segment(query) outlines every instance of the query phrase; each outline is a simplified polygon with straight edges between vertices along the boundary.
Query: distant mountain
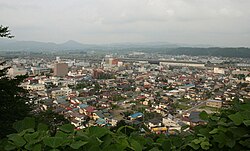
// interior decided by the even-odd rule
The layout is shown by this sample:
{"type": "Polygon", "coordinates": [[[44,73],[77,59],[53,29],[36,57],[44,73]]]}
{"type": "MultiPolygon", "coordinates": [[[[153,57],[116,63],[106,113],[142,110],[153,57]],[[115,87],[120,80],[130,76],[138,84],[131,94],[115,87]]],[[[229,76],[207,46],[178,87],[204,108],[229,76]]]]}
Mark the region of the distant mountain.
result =
{"type": "Polygon", "coordinates": [[[80,50],[93,49],[122,49],[127,48],[125,49],[136,48],[175,48],[183,46],[187,46],[186,45],[174,44],[166,42],[151,42],[131,43],[121,43],[101,44],[82,44],[82,43],[71,40],[68,41],[64,43],[58,44],[51,42],[47,42],[27,41],[19,41],[4,39],[0,39],[0,50],[5,50],[9,51],[14,50],[35,50],[39,51],[50,50],[48,51],[55,50],[77,50],[82,49],[80,50]]]}
{"type": "Polygon", "coordinates": [[[228,48],[214,47],[207,45],[197,45],[177,44],[165,42],[154,42],[128,43],[122,43],[100,44],[83,44],[72,40],[59,44],[51,42],[24,41],[18,41],[11,39],[0,39],[0,51],[55,51],[59,50],[74,51],[74,50],[81,51],[86,51],[90,50],[99,51],[118,52],[122,53],[138,51],[159,53],[171,55],[180,55],[203,56],[212,56],[233,57],[250,58],[250,48],[242,48],[244,47],[232,48],[234,47],[228,48]]]}
{"type": "Polygon", "coordinates": [[[1,38],[0,43],[0,50],[36,50],[51,49],[55,49],[57,46],[57,44],[53,43],[38,42],[34,41],[22,41],[8,40],[4,39],[3,41],[1,38]]]}
{"type": "Polygon", "coordinates": [[[14,50],[12,51],[21,50],[29,50],[27,51],[34,50],[40,51],[53,50],[72,50],[81,49],[85,49],[95,46],[93,45],[85,45],[81,43],[71,40],[61,44],[57,44],[52,42],[46,42],[28,41],[19,41],[2,39],[0,41],[0,50],[4,50],[8,51],[14,50]]]}
{"type": "Polygon", "coordinates": [[[57,45],[62,49],[83,49],[84,48],[94,46],[92,45],[79,43],[79,42],[71,40],[68,41],[64,43],[60,44],[57,45]]]}

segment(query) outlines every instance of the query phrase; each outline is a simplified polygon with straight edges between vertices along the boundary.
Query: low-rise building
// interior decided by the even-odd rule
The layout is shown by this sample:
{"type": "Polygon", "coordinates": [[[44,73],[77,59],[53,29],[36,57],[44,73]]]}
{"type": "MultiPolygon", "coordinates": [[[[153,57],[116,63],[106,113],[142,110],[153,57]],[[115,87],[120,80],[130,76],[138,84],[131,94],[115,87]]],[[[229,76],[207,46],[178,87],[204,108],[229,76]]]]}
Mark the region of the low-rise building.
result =
{"type": "Polygon", "coordinates": [[[217,108],[221,108],[222,106],[222,101],[218,100],[209,100],[206,102],[206,106],[217,108]]]}
{"type": "Polygon", "coordinates": [[[28,90],[35,91],[41,91],[45,90],[45,85],[43,84],[30,84],[26,86],[27,91],[28,90]]]}

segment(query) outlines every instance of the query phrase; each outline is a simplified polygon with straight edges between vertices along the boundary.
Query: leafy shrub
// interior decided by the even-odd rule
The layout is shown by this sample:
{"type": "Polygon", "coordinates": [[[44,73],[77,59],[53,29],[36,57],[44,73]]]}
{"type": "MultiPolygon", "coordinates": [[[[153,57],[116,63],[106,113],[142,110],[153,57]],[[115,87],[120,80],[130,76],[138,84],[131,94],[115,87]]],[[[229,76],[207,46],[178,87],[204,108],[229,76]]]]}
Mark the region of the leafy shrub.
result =
{"type": "Polygon", "coordinates": [[[0,143],[0,150],[36,150],[34,151],[49,150],[55,151],[62,150],[69,151],[74,150],[99,151],[126,150],[133,150],[137,151],[148,150],[154,151],[161,150],[212,150],[216,151],[219,150],[223,151],[232,150],[250,150],[250,127],[249,129],[250,121],[250,103],[236,103],[231,108],[222,110],[220,113],[209,115],[205,112],[200,113],[200,117],[208,123],[205,125],[200,125],[195,127],[188,132],[185,132],[175,136],[148,134],[141,135],[138,131],[133,132],[128,135],[124,133],[124,129],[130,129],[134,130],[134,128],[126,125],[121,127],[114,132],[110,131],[108,128],[102,127],[91,127],[81,130],[75,130],[73,125],[67,124],[60,126],[57,130],[55,136],[51,136],[48,130],[48,126],[40,123],[36,123],[34,118],[27,118],[14,124],[14,127],[18,133],[11,134],[7,136],[7,139],[2,139],[0,143]]]}

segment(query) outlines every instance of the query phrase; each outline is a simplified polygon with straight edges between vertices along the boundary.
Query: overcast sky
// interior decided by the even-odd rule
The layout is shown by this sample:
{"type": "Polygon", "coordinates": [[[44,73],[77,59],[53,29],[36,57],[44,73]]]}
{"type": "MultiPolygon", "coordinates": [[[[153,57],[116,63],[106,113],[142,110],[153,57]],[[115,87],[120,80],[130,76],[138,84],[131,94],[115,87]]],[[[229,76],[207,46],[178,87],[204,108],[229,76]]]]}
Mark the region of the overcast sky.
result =
{"type": "Polygon", "coordinates": [[[165,42],[195,44],[208,44],[218,46],[246,46],[250,47],[250,0],[0,0],[0,24],[9,26],[16,40],[28,40],[60,43],[69,40],[75,40],[84,43],[105,43],[128,42],[165,42]]]}

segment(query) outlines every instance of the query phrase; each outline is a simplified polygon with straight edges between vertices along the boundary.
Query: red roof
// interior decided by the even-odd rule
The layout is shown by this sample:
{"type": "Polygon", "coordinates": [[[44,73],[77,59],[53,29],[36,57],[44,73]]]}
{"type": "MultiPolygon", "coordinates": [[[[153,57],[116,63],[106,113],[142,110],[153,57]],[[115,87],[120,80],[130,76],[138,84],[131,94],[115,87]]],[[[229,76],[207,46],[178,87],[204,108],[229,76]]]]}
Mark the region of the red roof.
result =
{"type": "Polygon", "coordinates": [[[94,111],[94,107],[90,106],[86,107],[88,108],[85,108],[86,111],[90,113],[94,111]]]}
{"type": "Polygon", "coordinates": [[[72,108],[70,107],[66,107],[67,110],[72,110],[72,108]]]}
{"type": "Polygon", "coordinates": [[[35,78],[31,77],[27,77],[29,78],[26,78],[26,80],[33,80],[35,78]]]}
{"type": "Polygon", "coordinates": [[[142,95],[140,96],[138,96],[137,99],[145,99],[146,97],[142,95]]]}

